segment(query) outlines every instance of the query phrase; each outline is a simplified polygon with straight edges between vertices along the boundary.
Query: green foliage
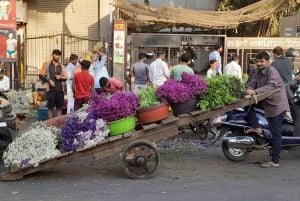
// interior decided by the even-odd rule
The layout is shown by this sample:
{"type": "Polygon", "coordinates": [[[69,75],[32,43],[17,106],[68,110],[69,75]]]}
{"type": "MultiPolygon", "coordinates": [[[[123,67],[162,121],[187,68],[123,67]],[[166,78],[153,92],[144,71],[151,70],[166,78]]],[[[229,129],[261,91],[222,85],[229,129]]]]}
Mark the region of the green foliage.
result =
{"type": "Polygon", "coordinates": [[[208,87],[205,92],[205,93],[201,95],[200,99],[197,105],[200,109],[204,111],[212,109],[218,106],[224,105],[224,104],[235,101],[243,96],[245,90],[243,85],[239,79],[233,76],[215,76],[205,81],[208,83],[208,87]]]}
{"type": "Polygon", "coordinates": [[[152,87],[148,87],[145,89],[140,90],[137,92],[138,98],[139,96],[140,109],[142,109],[150,107],[157,105],[159,105],[161,103],[158,98],[157,96],[156,89],[152,87]]]}

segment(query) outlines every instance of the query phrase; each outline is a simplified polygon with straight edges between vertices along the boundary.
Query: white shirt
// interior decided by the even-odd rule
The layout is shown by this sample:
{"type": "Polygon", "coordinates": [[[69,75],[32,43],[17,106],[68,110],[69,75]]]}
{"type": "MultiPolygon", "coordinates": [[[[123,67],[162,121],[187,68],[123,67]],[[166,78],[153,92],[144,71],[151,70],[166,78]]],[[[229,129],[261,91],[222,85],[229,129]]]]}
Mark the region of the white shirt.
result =
{"type": "Polygon", "coordinates": [[[158,58],[155,61],[150,64],[149,71],[149,77],[151,82],[156,85],[161,86],[170,76],[170,72],[166,63],[167,62],[162,61],[162,59],[158,58]]]}
{"type": "Polygon", "coordinates": [[[224,74],[227,75],[231,75],[236,77],[240,79],[241,81],[242,79],[242,74],[240,65],[235,61],[232,61],[225,66],[224,74]]]}
{"type": "Polygon", "coordinates": [[[217,65],[216,72],[220,74],[218,75],[222,75],[222,62],[220,52],[219,52],[216,50],[212,51],[209,55],[209,61],[213,60],[217,60],[217,65]]]}
{"type": "Polygon", "coordinates": [[[8,77],[4,75],[2,79],[0,81],[0,90],[6,91],[9,90],[10,86],[9,88],[9,78],[8,77]]]}
{"type": "Polygon", "coordinates": [[[216,75],[216,71],[211,69],[209,69],[206,74],[206,75],[207,78],[211,78],[216,75]]]}

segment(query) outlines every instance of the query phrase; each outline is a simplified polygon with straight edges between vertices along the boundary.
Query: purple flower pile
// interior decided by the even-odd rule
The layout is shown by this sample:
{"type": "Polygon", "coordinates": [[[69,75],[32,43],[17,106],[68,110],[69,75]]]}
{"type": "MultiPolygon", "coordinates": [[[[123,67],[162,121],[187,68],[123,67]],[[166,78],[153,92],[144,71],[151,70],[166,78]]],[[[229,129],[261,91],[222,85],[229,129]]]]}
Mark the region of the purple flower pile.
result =
{"type": "Polygon", "coordinates": [[[93,116],[95,118],[103,119],[104,121],[109,122],[115,121],[120,119],[128,117],[134,114],[138,108],[139,104],[137,95],[135,93],[131,92],[118,92],[109,97],[101,95],[95,94],[93,94],[91,98],[91,102],[90,106],[88,110],[89,111],[89,115],[93,116]]]}
{"type": "Polygon", "coordinates": [[[80,121],[79,117],[75,115],[73,115],[68,117],[61,129],[61,132],[62,144],[60,148],[62,153],[68,152],[70,151],[74,151],[81,146],[84,142],[84,140],[81,135],[77,135],[81,132],[86,132],[90,130],[92,132],[92,136],[91,134],[90,139],[91,140],[96,137],[93,133],[94,133],[96,129],[96,119],[95,119],[88,117],[84,120],[80,121]]]}
{"type": "Polygon", "coordinates": [[[183,73],[181,76],[182,80],[180,81],[175,80],[171,79],[172,80],[167,80],[164,84],[157,89],[157,94],[160,99],[164,101],[168,101],[170,103],[181,103],[185,102],[189,100],[193,97],[195,97],[199,96],[204,93],[207,87],[207,84],[203,79],[196,75],[192,75],[187,73],[183,73]]]}

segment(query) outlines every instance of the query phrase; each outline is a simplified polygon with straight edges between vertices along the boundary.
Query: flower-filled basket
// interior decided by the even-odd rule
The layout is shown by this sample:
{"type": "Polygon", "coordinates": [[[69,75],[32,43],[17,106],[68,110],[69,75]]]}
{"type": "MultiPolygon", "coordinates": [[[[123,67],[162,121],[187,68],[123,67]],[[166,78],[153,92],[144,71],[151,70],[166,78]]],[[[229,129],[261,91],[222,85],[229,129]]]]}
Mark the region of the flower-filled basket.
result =
{"type": "Polygon", "coordinates": [[[166,102],[162,102],[158,99],[156,91],[157,90],[153,87],[148,87],[145,89],[140,90],[137,94],[139,98],[139,104],[140,102],[139,108],[136,113],[138,119],[141,124],[146,124],[155,122],[168,118],[169,114],[169,104],[166,102]]]}
{"type": "Polygon", "coordinates": [[[200,95],[204,93],[207,87],[207,83],[200,77],[196,75],[192,75],[184,72],[181,76],[182,80],[178,81],[179,80],[168,80],[161,86],[157,90],[157,94],[160,99],[167,101],[170,105],[172,109],[174,115],[177,115],[193,111],[197,109],[197,104],[200,95]]]}
{"type": "Polygon", "coordinates": [[[125,92],[121,91],[123,92],[118,92],[110,96],[99,95],[94,93],[91,98],[91,103],[89,109],[89,114],[93,116],[93,118],[103,119],[106,123],[107,121],[111,136],[118,135],[128,132],[134,129],[136,125],[135,117],[134,116],[139,104],[137,95],[132,92],[125,92]]]}

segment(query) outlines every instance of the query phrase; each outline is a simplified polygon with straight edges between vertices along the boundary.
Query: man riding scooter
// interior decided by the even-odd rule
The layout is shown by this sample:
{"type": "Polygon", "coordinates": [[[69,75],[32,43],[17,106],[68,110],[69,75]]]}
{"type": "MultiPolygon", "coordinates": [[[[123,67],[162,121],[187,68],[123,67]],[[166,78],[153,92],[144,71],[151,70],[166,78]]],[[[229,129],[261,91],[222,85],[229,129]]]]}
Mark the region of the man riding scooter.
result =
{"type": "MultiPolygon", "coordinates": [[[[254,95],[270,91],[279,88],[280,90],[279,92],[266,99],[262,100],[262,105],[264,109],[268,122],[270,130],[272,134],[271,142],[272,152],[272,157],[271,161],[261,164],[261,167],[279,167],[279,163],[281,147],[281,135],[282,123],[284,119],[286,112],[289,111],[289,106],[285,88],[284,83],[278,72],[274,67],[270,66],[270,56],[265,52],[261,52],[256,55],[256,62],[258,70],[250,79],[246,86],[247,98],[251,98],[254,95]]],[[[252,129],[249,129],[245,132],[250,133],[254,133],[261,134],[262,130],[257,120],[256,113],[253,107],[249,108],[248,116],[252,129]]]]}

